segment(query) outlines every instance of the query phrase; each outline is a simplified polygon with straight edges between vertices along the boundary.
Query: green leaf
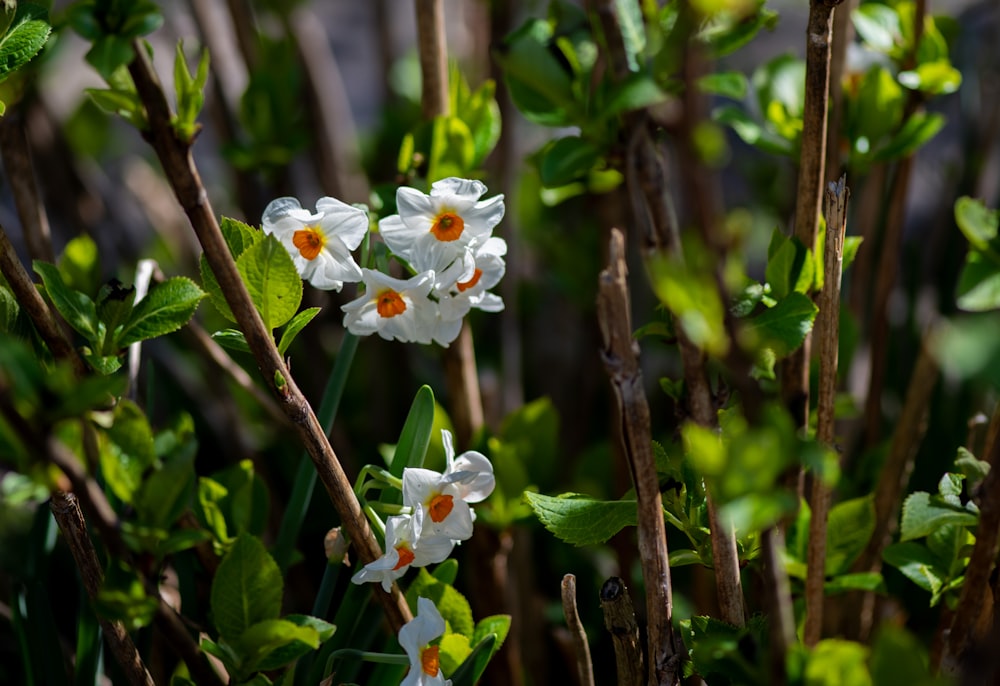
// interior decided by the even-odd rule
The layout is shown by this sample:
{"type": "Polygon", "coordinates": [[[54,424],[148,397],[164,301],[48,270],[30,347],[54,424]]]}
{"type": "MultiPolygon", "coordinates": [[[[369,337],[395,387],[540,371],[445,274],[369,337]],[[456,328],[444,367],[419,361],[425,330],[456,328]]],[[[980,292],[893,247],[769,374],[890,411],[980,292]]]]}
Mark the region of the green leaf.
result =
{"type": "Polygon", "coordinates": [[[242,331],[235,329],[225,329],[213,333],[211,337],[222,346],[232,350],[249,353],[251,352],[249,345],[242,331]]]}
{"type": "MultiPolygon", "coordinates": [[[[982,252],[991,253],[991,244],[996,240],[1000,226],[1000,210],[989,210],[982,201],[968,196],[964,196],[955,201],[954,214],[956,222],[970,244],[975,249],[982,252]]],[[[999,259],[994,256],[995,260],[999,259]]]]}
{"type": "Polygon", "coordinates": [[[436,566],[432,574],[434,578],[444,583],[453,585],[457,577],[458,567],[458,561],[454,558],[448,558],[436,566]]]}
{"type": "Polygon", "coordinates": [[[873,682],[867,666],[870,649],[862,644],[840,639],[827,639],[819,642],[813,649],[808,659],[805,670],[805,686],[872,686],[873,682]]]}
{"type": "Polygon", "coordinates": [[[873,495],[848,500],[837,504],[829,512],[827,528],[827,548],[825,564],[825,572],[828,577],[845,574],[850,568],[852,564],[865,548],[875,529],[875,512],[873,495]]]}
{"type": "Polygon", "coordinates": [[[703,93],[723,96],[734,100],[741,101],[745,98],[747,92],[748,84],[746,77],[741,71],[724,71],[709,74],[698,79],[697,86],[703,93]]]}
{"type": "Polygon", "coordinates": [[[646,43],[645,27],[641,9],[639,4],[630,0],[614,0],[613,8],[621,34],[630,70],[634,72],[639,69],[639,55],[645,49],[646,43]]]}
{"type": "Polygon", "coordinates": [[[433,602],[442,616],[450,627],[451,631],[466,636],[473,636],[474,626],[471,608],[466,598],[453,587],[436,579],[424,568],[420,568],[418,574],[406,591],[406,598],[412,612],[416,614],[417,598],[422,597],[427,598],[433,602]]]}
{"type": "Polygon", "coordinates": [[[793,292],[780,300],[774,307],[765,310],[747,322],[747,330],[758,336],[764,345],[773,349],[779,359],[788,355],[799,347],[812,329],[818,308],[808,296],[800,292],[793,292]]]}
{"type": "Polygon", "coordinates": [[[768,260],[765,272],[765,278],[771,289],[771,296],[780,301],[793,292],[808,293],[814,281],[815,266],[809,249],[796,237],[785,237],[777,227],[772,235],[768,253],[768,260]]]}
{"type": "Polygon", "coordinates": [[[439,644],[439,650],[440,668],[446,674],[453,674],[470,654],[472,650],[469,637],[456,633],[445,633],[439,644]]]}
{"type": "Polygon", "coordinates": [[[207,294],[192,281],[185,277],[173,277],[154,286],[145,297],[136,304],[127,323],[116,340],[118,347],[126,347],[133,343],[164,335],[178,330],[191,319],[199,303],[207,294]]]}
{"type": "Polygon", "coordinates": [[[708,44],[714,57],[721,57],[731,54],[748,43],[763,29],[773,30],[777,23],[779,16],[778,12],[764,7],[764,2],[758,1],[756,11],[746,15],[742,12],[731,12],[721,11],[708,18],[695,37],[708,44]]]}
{"type": "Polygon", "coordinates": [[[1000,308],[1000,265],[993,261],[988,259],[980,252],[969,252],[956,288],[957,306],[964,310],[974,312],[984,312],[1000,308]]]}
{"type": "Polygon", "coordinates": [[[765,128],[762,124],[755,120],[741,107],[733,104],[727,104],[713,110],[711,116],[715,122],[729,126],[745,142],[771,154],[789,156],[794,152],[795,148],[791,141],[778,135],[773,131],[765,128]]]}
{"type": "Polygon", "coordinates": [[[212,533],[217,543],[221,545],[230,542],[232,538],[229,533],[227,521],[221,503],[229,493],[223,485],[208,477],[199,477],[195,513],[202,525],[212,533]]]}
{"type": "Polygon", "coordinates": [[[0,80],[4,79],[12,72],[18,69],[31,60],[44,47],[52,28],[47,22],[47,12],[44,7],[29,3],[19,3],[14,17],[7,32],[0,39],[0,80]]]}
{"type": "Polygon", "coordinates": [[[486,635],[479,640],[460,666],[452,674],[451,683],[455,686],[471,686],[478,683],[490,660],[502,643],[503,639],[492,633],[486,635]]]}
{"type": "Polygon", "coordinates": [[[133,90],[107,89],[101,89],[89,88],[84,90],[87,94],[100,109],[110,114],[119,116],[129,122],[139,130],[145,130],[147,126],[145,118],[145,111],[140,99],[133,86],[133,90]]]}
{"type": "Polygon", "coordinates": [[[239,258],[245,250],[263,240],[266,235],[260,230],[256,229],[241,221],[223,216],[220,221],[220,228],[227,245],[234,260],[239,258]]]}
{"type": "Polygon", "coordinates": [[[177,111],[172,123],[175,130],[181,140],[190,142],[201,126],[196,121],[204,101],[203,90],[207,81],[209,62],[209,54],[207,48],[203,49],[200,57],[196,76],[192,78],[183,51],[183,42],[179,40],[176,49],[174,67],[174,81],[177,104],[177,111]]]}
{"type": "Polygon", "coordinates": [[[907,156],[914,152],[938,133],[945,123],[945,117],[938,113],[930,113],[919,111],[911,116],[886,146],[878,150],[872,159],[877,162],[891,160],[907,156]]]}
{"type": "Polygon", "coordinates": [[[724,325],[724,307],[718,293],[714,278],[710,271],[693,266],[690,259],[681,261],[674,258],[650,259],[647,265],[653,289],[659,298],[676,317],[681,327],[693,344],[713,355],[724,355],[728,348],[728,338],[724,325]]]}
{"type": "Polygon", "coordinates": [[[525,491],[524,497],[542,524],[559,539],[576,546],[591,545],[605,542],[624,527],[636,525],[636,500],[606,501],[598,500],[582,494],[568,493],[555,497],[525,491]]]}
{"type": "Polygon", "coordinates": [[[240,674],[247,675],[257,671],[267,671],[280,668],[319,647],[320,643],[319,632],[311,626],[301,626],[284,619],[268,619],[256,623],[248,627],[232,644],[234,651],[242,658],[240,674]]]}
{"type": "Polygon", "coordinates": [[[107,436],[110,444],[107,449],[101,451],[100,458],[102,473],[109,486],[118,498],[127,503],[133,503],[133,494],[139,489],[143,473],[152,466],[154,460],[153,437],[148,421],[140,408],[133,402],[127,399],[122,399],[114,410],[114,423],[107,430],[107,436]]]}
{"type": "Polygon", "coordinates": [[[556,187],[565,185],[586,176],[601,158],[602,153],[601,149],[592,143],[576,136],[568,136],[554,141],[544,148],[540,155],[539,170],[543,186],[556,187]]]}
{"type": "Polygon", "coordinates": [[[259,622],[279,618],[281,607],[283,581],[280,570],[259,539],[247,533],[241,533],[219,566],[211,587],[211,607],[215,625],[221,636],[227,639],[237,639],[250,627],[259,622]]]}
{"type": "Polygon", "coordinates": [[[824,583],[824,594],[831,595],[852,591],[865,591],[882,594],[886,594],[886,587],[881,573],[875,572],[862,572],[860,573],[850,573],[837,576],[824,583]]]}
{"type": "Polygon", "coordinates": [[[100,283],[101,273],[101,268],[97,245],[91,237],[84,234],[71,239],[67,244],[57,262],[61,274],[69,287],[89,295],[96,292],[100,283]]]}
{"type": "Polygon", "coordinates": [[[37,260],[33,262],[34,271],[41,277],[47,293],[53,304],[67,322],[96,348],[103,336],[103,330],[98,319],[96,306],[92,300],[84,294],[72,289],[66,285],[60,272],[54,265],[37,260]]]}
{"type": "Polygon", "coordinates": [[[609,119],[624,113],[653,106],[663,102],[669,97],[652,78],[644,74],[631,74],[624,80],[611,86],[607,98],[607,103],[600,113],[600,117],[609,119]]]}
{"type": "Polygon", "coordinates": [[[898,569],[905,576],[921,588],[933,594],[937,593],[943,585],[943,580],[947,574],[947,570],[941,568],[939,560],[926,546],[911,541],[891,544],[883,551],[882,557],[886,563],[898,569]]]}
{"type": "MultiPolygon", "coordinates": [[[[116,279],[113,279],[99,289],[96,306],[98,317],[104,324],[109,333],[108,340],[113,341],[119,334],[119,327],[123,327],[129,319],[133,310],[135,294],[135,286],[126,287],[116,279]]],[[[104,352],[109,353],[118,352],[111,349],[106,340],[104,352]]]]}
{"type": "Polygon", "coordinates": [[[900,72],[897,77],[900,83],[906,87],[932,96],[956,92],[960,86],[962,81],[961,73],[951,65],[947,58],[920,64],[913,70],[900,72]]]}
{"type": "Polygon", "coordinates": [[[922,641],[905,629],[890,622],[881,622],[873,641],[870,667],[873,683],[888,686],[898,685],[917,686],[944,686],[950,682],[943,678],[934,678],[929,671],[929,661],[926,649],[922,641]]]}
{"type": "Polygon", "coordinates": [[[266,327],[272,329],[283,325],[295,315],[301,302],[303,287],[301,278],[289,253],[274,235],[269,235],[244,251],[237,260],[237,267],[245,282],[254,304],[260,313],[266,327]]]}
{"type": "Polygon", "coordinates": [[[467,176],[472,168],[475,154],[475,146],[471,132],[467,124],[456,116],[435,117],[430,128],[430,141],[427,170],[427,179],[430,183],[450,176],[467,176]]]}
{"type": "Polygon", "coordinates": [[[283,357],[288,348],[297,336],[314,317],[321,311],[321,307],[311,307],[303,310],[299,312],[285,325],[278,343],[278,350],[283,357]]]}
{"type": "MultiPolygon", "coordinates": [[[[424,384],[417,391],[401,432],[390,465],[390,474],[401,478],[405,467],[422,467],[431,438],[435,412],[435,403],[432,389],[424,384]]],[[[401,502],[401,494],[395,493],[396,497],[386,502],[401,502]]]]}
{"type": "Polygon", "coordinates": [[[92,46],[85,56],[86,61],[106,80],[110,80],[116,70],[128,64],[134,57],[130,39],[114,35],[105,34],[94,41],[92,46]]]}
{"type": "Polygon", "coordinates": [[[969,451],[963,447],[959,447],[957,453],[955,464],[956,469],[965,476],[969,483],[971,488],[982,481],[988,473],[991,467],[989,462],[983,461],[978,459],[969,451]]]}
{"type": "Polygon", "coordinates": [[[925,492],[917,492],[909,495],[906,499],[903,506],[900,529],[901,541],[908,541],[926,536],[939,527],[949,524],[958,524],[968,526],[975,526],[978,521],[978,514],[964,507],[947,502],[939,496],[934,496],[925,492]]]}
{"type": "Polygon", "coordinates": [[[569,126],[578,119],[578,106],[575,101],[571,73],[556,57],[550,46],[553,39],[553,28],[547,21],[532,19],[510,36],[506,42],[494,55],[501,68],[512,99],[522,114],[531,121],[548,126],[569,126]]]}
{"type": "Polygon", "coordinates": [[[851,12],[851,19],[855,29],[863,41],[876,51],[888,54],[892,54],[905,47],[899,16],[895,9],[879,3],[865,3],[851,12]]]}

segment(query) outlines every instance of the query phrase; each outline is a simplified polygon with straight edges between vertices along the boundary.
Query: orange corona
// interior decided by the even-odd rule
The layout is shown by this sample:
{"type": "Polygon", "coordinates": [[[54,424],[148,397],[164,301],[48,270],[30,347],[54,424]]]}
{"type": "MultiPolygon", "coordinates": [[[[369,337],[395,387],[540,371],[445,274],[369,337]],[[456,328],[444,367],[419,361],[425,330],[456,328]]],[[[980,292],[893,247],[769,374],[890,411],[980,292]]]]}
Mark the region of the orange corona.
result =
{"type": "Polygon", "coordinates": [[[428,512],[431,519],[436,523],[441,523],[451,512],[454,506],[454,499],[452,495],[437,494],[433,497],[428,505],[428,512]]]}
{"type": "Polygon", "coordinates": [[[439,646],[430,646],[421,651],[421,667],[423,672],[429,676],[437,676],[439,671],[439,646]]]}
{"type": "Polygon", "coordinates": [[[441,211],[435,218],[431,231],[438,240],[446,242],[457,240],[461,235],[464,229],[464,221],[462,217],[450,211],[441,211]]]}
{"type": "Polygon", "coordinates": [[[415,554],[407,547],[400,546],[396,548],[399,558],[397,564],[393,567],[393,571],[399,570],[399,569],[412,563],[415,558],[415,554]]]}
{"type": "Polygon", "coordinates": [[[381,292],[377,295],[376,302],[377,313],[384,318],[390,318],[402,314],[406,309],[406,304],[400,294],[390,289],[381,292]]]}
{"type": "Polygon", "coordinates": [[[482,269],[476,268],[472,277],[466,281],[457,283],[456,285],[458,292],[463,292],[475,286],[479,281],[482,275],[482,269]]]}
{"type": "Polygon", "coordinates": [[[325,244],[325,237],[317,227],[305,227],[305,228],[294,232],[292,239],[293,244],[304,258],[311,261],[317,257],[322,250],[325,244]]]}

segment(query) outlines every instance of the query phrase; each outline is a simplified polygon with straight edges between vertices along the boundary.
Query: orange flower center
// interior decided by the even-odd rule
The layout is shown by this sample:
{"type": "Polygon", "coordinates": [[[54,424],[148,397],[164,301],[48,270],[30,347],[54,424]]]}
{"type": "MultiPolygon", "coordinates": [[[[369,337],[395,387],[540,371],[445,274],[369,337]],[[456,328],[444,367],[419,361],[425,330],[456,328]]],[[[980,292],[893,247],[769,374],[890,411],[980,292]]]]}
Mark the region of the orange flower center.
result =
{"type": "Polygon", "coordinates": [[[400,294],[393,290],[389,289],[379,293],[376,299],[376,305],[378,314],[384,318],[390,318],[403,313],[406,309],[406,304],[400,294]]]}
{"type": "Polygon", "coordinates": [[[442,211],[436,218],[430,230],[438,240],[446,242],[457,240],[461,235],[464,229],[464,221],[461,216],[449,211],[442,211]]]}
{"type": "Polygon", "coordinates": [[[450,514],[454,506],[453,495],[438,494],[433,497],[428,505],[428,512],[433,522],[440,523],[450,514]]]}
{"type": "Polygon", "coordinates": [[[399,558],[397,563],[393,568],[393,572],[412,563],[415,558],[415,554],[408,548],[402,545],[396,548],[399,558]]]}
{"type": "Polygon", "coordinates": [[[464,282],[460,282],[456,284],[458,291],[462,292],[475,286],[479,281],[482,275],[482,269],[476,268],[472,277],[468,280],[464,282]]]}
{"type": "Polygon", "coordinates": [[[326,240],[325,236],[318,227],[310,226],[294,232],[292,240],[293,244],[304,258],[311,261],[317,257],[324,247],[326,240]]]}
{"type": "Polygon", "coordinates": [[[439,671],[439,646],[429,646],[421,651],[421,667],[423,672],[429,676],[437,676],[439,671]]]}

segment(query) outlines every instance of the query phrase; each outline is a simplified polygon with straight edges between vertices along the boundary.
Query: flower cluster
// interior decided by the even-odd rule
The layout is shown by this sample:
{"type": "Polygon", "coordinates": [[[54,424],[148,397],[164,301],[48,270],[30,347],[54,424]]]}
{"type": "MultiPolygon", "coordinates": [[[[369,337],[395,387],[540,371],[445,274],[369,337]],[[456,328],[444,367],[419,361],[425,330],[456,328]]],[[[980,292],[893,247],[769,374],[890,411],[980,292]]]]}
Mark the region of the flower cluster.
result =
{"type": "Polygon", "coordinates": [[[442,473],[420,468],[405,468],[402,477],[403,506],[411,513],[388,517],[385,530],[386,553],[367,565],[352,577],[353,583],[380,582],[384,590],[389,591],[393,582],[404,575],[410,567],[420,567],[445,561],[456,544],[471,537],[475,515],[469,505],[487,499],[495,484],[492,465],[484,455],[475,451],[467,451],[456,458],[450,432],[443,430],[442,434],[447,462],[446,472],[442,473]]]}
{"type": "Polygon", "coordinates": [[[409,279],[397,279],[376,270],[359,267],[350,253],[361,244],[368,226],[367,214],[362,210],[332,198],[321,198],[312,214],[293,198],[277,198],[265,208],[262,224],[265,233],[274,234],[289,251],[302,277],[318,288],[339,291],[345,283],[363,282],[364,293],[343,307],[346,329],[357,335],[377,334],[385,339],[447,346],[458,336],[464,316],[473,308],[496,313],[505,307],[501,298],[487,291],[499,283],[505,271],[506,242],[491,233],[504,216],[503,195],[481,200],[487,189],[480,181],[450,178],[434,182],[428,195],[407,186],[397,189],[397,214],[380,219],[379,231],[387,248],[414,273],[409,279]]]}

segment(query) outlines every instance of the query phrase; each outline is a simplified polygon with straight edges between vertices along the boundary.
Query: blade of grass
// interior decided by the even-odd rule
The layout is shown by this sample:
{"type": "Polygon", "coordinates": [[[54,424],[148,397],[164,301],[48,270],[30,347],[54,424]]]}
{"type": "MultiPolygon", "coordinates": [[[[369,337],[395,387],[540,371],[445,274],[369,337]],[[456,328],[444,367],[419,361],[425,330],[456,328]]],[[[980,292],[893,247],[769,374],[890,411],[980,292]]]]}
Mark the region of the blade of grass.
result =
{"type": "Polygon", "coordinates": [[[104,667],[102,634],[99,622],[91,608],[85,591],[81,588],[81,595],[80,608],[78,616],[76,653],[74,682],[75,686],[99,686],[104,667]]]}

